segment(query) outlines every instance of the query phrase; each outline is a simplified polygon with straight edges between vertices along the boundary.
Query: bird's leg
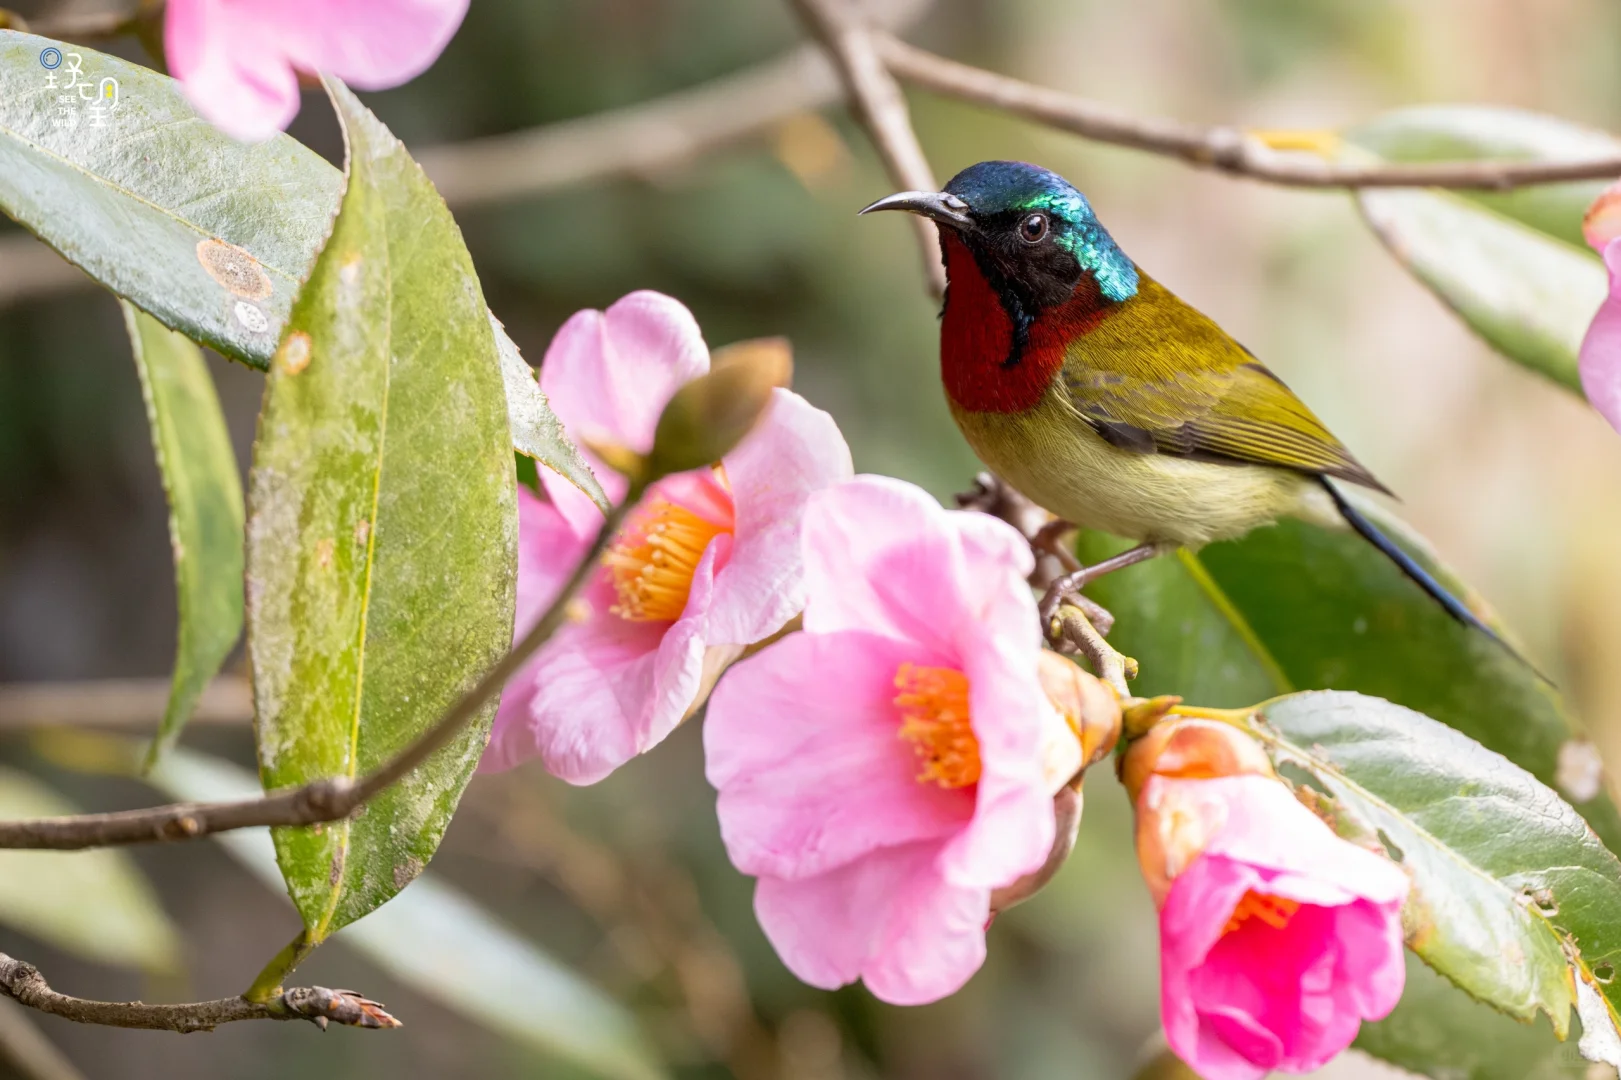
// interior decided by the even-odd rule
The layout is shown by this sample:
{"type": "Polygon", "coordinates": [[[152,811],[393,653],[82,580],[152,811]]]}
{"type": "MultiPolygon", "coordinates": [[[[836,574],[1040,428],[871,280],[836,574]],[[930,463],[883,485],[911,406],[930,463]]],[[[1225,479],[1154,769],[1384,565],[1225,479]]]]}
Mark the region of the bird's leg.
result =
{"type": "Polygon", "coordinates": [[[1177,545],[1165,540],[1142,544],[1110,558],[1074,571],[1054,581],[1048,588],[1038,608],[1043,629],[1050,628],[1059,607],[1065,600],[1080,601],[1079,606],[1092,603],[1079,596],[1080,589],[1110,573],[1131,566],[1175,549],[1177,545]]]}
{"type": "MultiPolygon", "coordinates": [[[[1030,540],[1031,548],[1037,552],[1049,555],[1058,560],[1065,574],[1073,574],[1083,570],[1082,565],[1069,546],[1062,542],[1064,535],[1076,528],[1072,523],[1059,519],[1055,519],[1042,526],[1030,540]]],[[[1080,608],[1093,628],[1101,635],[1106,636],[1112,630],[1115,620],[1111,612],[1100,604],[1083,595],[1073,594],[1067,598],[1070,603],[1080,608]]]]}

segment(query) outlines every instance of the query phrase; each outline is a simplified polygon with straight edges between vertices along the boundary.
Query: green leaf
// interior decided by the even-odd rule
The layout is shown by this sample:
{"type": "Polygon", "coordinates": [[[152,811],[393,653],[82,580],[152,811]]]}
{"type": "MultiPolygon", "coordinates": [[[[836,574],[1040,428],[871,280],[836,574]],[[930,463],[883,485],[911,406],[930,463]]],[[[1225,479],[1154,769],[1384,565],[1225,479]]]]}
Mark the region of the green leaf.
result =
{"type": "MultiPolygon", "coordinates": [[[[330,229],[343,187],[342,173],[284,133],[258,144],[237,143],[198,116],[172,78],[94,50],[0,29],[0,208],[100,283],[177,331],[253,368],[267,367],[297,293],[330,229]],[[75,127],[57,126],[60,89],[50,87],[39,56],[50,46],[81,59],[84,76],[97,84],[106,77],[118,81],[118,103],[103,127],[91,126],[85,112],[75,127]]],[[[527,388],[514,379],[511,422],[514,446],[568,478],[606,509],[606,499],[580,453],[564,436],[530,373],[527,388]]],[[[505,361],[529,370],[504,332],[497,333],[505,361]]]]}
{"type": "Polygon", "coordinates": [[[154,761],[177,739],[204,688],[220,668],[241,633],[243,621],[243,496],[234,452],[210,375],[198,346],[125,302],[123,309],[146,404],[158,466],[168,500],[170,534],[175,567],[179,632],[169,701],[148,761],[154,761]]]}
{"type": "Polygon", "coordinates": [[[1403,911],[1404,930],[1412,950],[1471,996],[1527,1023],[1546,1013],[1560,1038],[1568,1032],[1571,1009],[1581,1005],[1584,1052],[1621,1066],[1616,1025],[1621,985],[1614,982],[1615,965],[1621,962],[1621,865],[1569,805],[1525,771],[1430,717],[1362,694],[1308,691],[1263,705],[1249,725],[1289,781],[1314,790],[1342,834],[1380,844],[1412,876],[1412,890],[1403,911]]]}
{"type": "MultiPolygon", "coordinates": [[[[329,85],[349,147],[349,185],[331,236],[291,314],[287,333],[270,369],[250,480],[247,552],[248,618],[262,780],[267,790],[371,771],[410,743],[506,651],[512,635],[516,547],[515,493],[499,355],[469,255],[445,206],[407,152],[347,89],[329,85]]],[[[313,943],[380,906],[418,875],[431,857],[485,745],[493,704],[426,764],[373,801],[354,819],[321,827],[278,829],[274,837],[289,889],[313,943]]]]}
{"type": "Polygon", "coordinates": [[[1585,1066],[1576,1048],[1558,1041],[1545,1017],[1530,1024],[1521,1023],[1467,996],[1410,952],[1406,956],[1406,985],[1399,1007],[1383,1020],[1363,1025],[1354,1046],[1360,1051],[1416,1074],[1443,1080],[1568,1080],[1585,1066]]]}
{"type": "MultiPolygon", "coordinates": [[[[1458,624],[1369,544],[1353,533],[1286,520],[1235,541],[1213,544],[1196,554],[1184,551],[1107,577],[1087,589],[1118,618],[1110,643],[1140,661],[1142,673],[1132,687],[1141,694],[1178,694],[1199,705],[1237,707],[1298,689],[1350,689],[1413,708],[1464,733],[1531,772],[1540,782],[1561,789],[1608,844],[1621,850],[1621,815],[1593,777],[1561,776],[1560,763],[1592,753],[1560,695],[1521,662],[1487,638],[1458,624]]],[[[1495,625],[1484,605],[1408,526],[1370,501],[1356,504],[1449,589],[1495,625]]],[[[1082,561],[1093,562],[1121,548],[1118,541],[1087,533],[1078,546],[1082,561]]]]}
{"type": "MultiPolygon", "coordinates": [[[[496,920],[473,901],[429,872],[386,908],[340,933],[335,940],[353,946],[396,978],[451,1011],[513,1039],[570,1060],[597,1075],[618,1080],[653,1080],[664,1075],[631,1014],[591,983],[496,920]]],[[[228,763],[181,748],[156,767],[147,779],[172,798],[187,800],[230,800],[253,796],[257,790],[252,778],[228,763]]],[[[215,836],[235,858],[273,889],[280,885],[275,853],[270,841],[259,831],[239,831],[215,836]]]]}
{"type": "MultiPolygon", "coordinates": [[[[1367,188],[1357,195],[1365,218],[1395,256],[1498,351],[1580,394],[1576,360],[1580,342],[1609,285],[1602,264],[1580,239],[1581,217],[1604,183],[1587,181],[1530,187],[1507,193],[1367,188]]],[[[1347,157],[1402,162],[1491,159],[1528,160],[1577,160],[1617,153],[1621,143],[1610,135],[1558,119],[1520,111],[1482,107],[1450,106],[1397,110],[1346,133],[1347,157]]]]}
{"type": "MultiPolygon", "coordinates": [[[[126,852],[105,849],[71,853],[0,851],[0,922],[71,954],[103,964],[138,968],[157,973],[171,973],[179,969],[179,936],[147,882],[126,852]]],[[[22,819],[77,814],[79,810],[59,795],[24,773],[0,766],[0,819],[22,819]]]]}

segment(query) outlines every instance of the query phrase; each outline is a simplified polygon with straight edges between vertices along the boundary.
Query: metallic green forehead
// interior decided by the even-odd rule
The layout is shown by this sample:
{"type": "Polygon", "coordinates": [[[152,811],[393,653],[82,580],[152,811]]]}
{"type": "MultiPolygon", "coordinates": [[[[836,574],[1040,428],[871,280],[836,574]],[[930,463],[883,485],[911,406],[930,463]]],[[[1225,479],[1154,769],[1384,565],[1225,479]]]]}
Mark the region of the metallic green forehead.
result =
{"type": "Polygon", "coordinates": [[[1053,241],[1072,255],[1083,268],[1093,273],[1104,296],[1115,301],[1122,301],[1136,294],[1139,282],[1137,270],[1098,221],[1085,197],[1072,188],[1068,190],[1050,190],[1039,192],[1024,200],[1020,209],[1029,212],[1046,212],[1053,224],[1053,241]]]}

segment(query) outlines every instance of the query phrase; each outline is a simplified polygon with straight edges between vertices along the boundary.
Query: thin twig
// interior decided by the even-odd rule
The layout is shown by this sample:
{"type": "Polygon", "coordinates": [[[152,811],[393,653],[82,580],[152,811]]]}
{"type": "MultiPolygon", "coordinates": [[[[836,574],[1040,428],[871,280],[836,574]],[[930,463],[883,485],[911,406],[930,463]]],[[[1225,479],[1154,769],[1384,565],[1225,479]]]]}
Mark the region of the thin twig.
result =
{"type": "Polygon", "coordinates": [[[0,995],[0,1075],[14,1075],[20,1080],[85,1080],[84,1076],[38,1028],[21,1007],[0,995]]]}
{"type": "Polygon", "coordinates": [[[139,11],[104,11],[84,13],[64,13],[45,19],[32,19],[26,23],[26,32],[64,42],[85,42],[112,39],[133,31],[143,17],[139,11]]]}
{"type": "Polygon", "coordinates": [[[1174,119],[1133,114],[1102,103],[949,60],[906,43],[889,34],[875,31],[869,37],[889,70],[902,79],[939,94],[996,109],[1093,140],[1176,158],[1190,164],[1279,185],[1318,188],[1416,187],[1503,190],[1526,185],[1584,179],[1612,179],[1621,174],[1621,153],[1575,161],[1468,161],[1407,164],[1342,165],[1310,154],[1278,152],[1244,130],[1230,126],[1204,126],[1174,119]]]}
{"type": "Polygon", "coordinates": [[[1056,632],[1051,636],[1061,651],[1077,653],[1087,659],[1098,677],[1112,686],[1122,700],[1133,697],[1127,682],[1138,674],[1138,664],[1136,660],[1121,653],[1110,645],[1079,606],[1067,601],[1061,605],[1055,618],[1056,632]]]}
{"type": "Polygon", "coordinates": [[[394,1028],[402,1025],[378,1004],[351,991],[312,987],[289,988],[269,1002],[255,1003],[239,997],[180,1004],[147,1004],[139,1001],[107,1002],[72,997],[53,990],[34,966],[0,952],[0,992],[25,1006],[76,1022],[96,1025],[187,1033],[212,1030],[221,1024],[245,1020],[308,1020],[324,1028],[330,1023],[366,1028],[394,1028]]]}
{"type": "MultiPolygon", "coordinates": [[[[845,0],[791,0],[802,21],[828,52],[843,82],[851,108],[870,136],[892,181],[906,190],[935,190],[937,183],[911,124],[905,98],[876,48],[873,30],[862,15],[845,0]]],[[[938,232],[934,223],[920,216],[911,217],[919,237],[930,290],[937,299],[945,294],[945,272],[940,260],[938,232]]]]}
{"type": "MultiPolygon", "coordinates": [[[[151,730],[162,716],[170,694],[170,680],[162,678],[94,680],[79,682],[0,685],[0,732],[64,726],[119,730],[151,730]]],[[[248,680],[233,675],[215,679],[202,693],[189,723],[193,724],[241,726],[251,722],[254,710],[248,680]]]]}
{"type": "Polygon", "coordinates": [[[406,749],[358,781],[343,777],[325,779],[255,799],[229,802],[176,804],[139,810],[0,823],[0,848],[71,850],[127,844],[188,839],[247,827],[305,825],[343,819],[416,768],[451,740],[553,634],[563,623],[568,605],[589,576],[637,497],[634,491],[607,515],[596,537],[569,580],[533,629],[461,696],[439,720],[406,749]]]}

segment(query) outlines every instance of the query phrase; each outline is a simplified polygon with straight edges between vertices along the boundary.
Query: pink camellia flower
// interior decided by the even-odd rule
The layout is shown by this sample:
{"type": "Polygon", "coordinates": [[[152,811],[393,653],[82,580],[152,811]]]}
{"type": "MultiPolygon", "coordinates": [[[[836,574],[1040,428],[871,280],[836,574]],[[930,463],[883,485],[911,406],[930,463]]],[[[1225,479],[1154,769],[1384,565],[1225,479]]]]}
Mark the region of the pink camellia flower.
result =
{"type": "MultiPolygon", "coordinates": [[[[791,392],[779,388],[759,425],[718,467],[666,478],[652,486],[608,552],[600,571],[580,595],[573,618],[507,686],[481,768],[500,771],[538,754],[552,773],[573,783],[592,783],[664,739],[698,704],[719,671],[748,646],[776,634],[804,605],[799,523],[810,495],[851,475],[849,452],[832,419],[791,392]]],[[[679,387],[709,369],[709,353],[692,315],[679,302],[655,292],[630,293],[605,312],[579,311],[556,334],[541,367],[541,384],[571,437],[584,444],[620,446],[639,453],[649,451],[660,412],[679,387]]],[[[603,516],[588,497],[557,475],[541,470],[547,500],[521,488],[516,637],[528,632],[551,602],[599,529],[603,516]]],[[[625,497],[625,480],[593,460],[598,477],[614,503],[625,497]]]]}
{"type": "Polygon", "coordinates": [[[704,731],[708,777],[717,790],[722,839],[737,869],[758,877],[754,906],[763,929],[788,967],[805,982],[828,990],[861,978],[876,997],[899,1005],[929,1002],[956,991],[982,965],[992,892],[1042,868],[1054,841],[1054,796],[1082,765],[1077,717],[1061,714],[1044,692],[1041,664],[1074,665],[1041,649],[1039,618],[1025,578],[1033,566],[1029,545],[1012,527],[983,514],[947,511],[912,485],[879,477],[860,477],[812,497],[803,525],[806,595],[803,628],[732,668],[711,699],[704,731]]]}
{"type": "Polygon", "coordinates": [[[1589,327],[1580,350],[1579,371],[1584,392],[1592,405],[1617,429],[1621,431],[1621,181],[1605,191],[1588,210],[1583,224],[1584,238],[1603,257],[1609,276],[1609,293],[1589,327]]]}
{"type": "Polygon", "coordinates": [[[1262,751],[1247,736],[1224,724],[1194,721],[1169,724],[1128,753],[1124,772],[1137,804],[1139,857],[1160,912],[1162,1021],[1169,1045],[1203,1080],[1259,1080],[1271,1071],[1307,1072],[1321,1067],[1353,1042],[1362,1021],[1386,1017],[1401,997],[1405,979],[1400,912],[1410,882],[1397,866],[1377,854],[1341,839],[1274,777],[1262,751]],[[1145,778],[1138,748],[1159,758],[1145,778]]]}
{"type": "Polygon", "coordinates": [[[433,63],[458,28],[467,10],[468,0],[169,0],[165,28],[165,51],[170,71],[182,84],[189,100],[209,121],[239,140],[260,142],[286,127],[299,108],[298,73],[334,75],[362,90],[386,89],[409,81],[433,63]]]}

